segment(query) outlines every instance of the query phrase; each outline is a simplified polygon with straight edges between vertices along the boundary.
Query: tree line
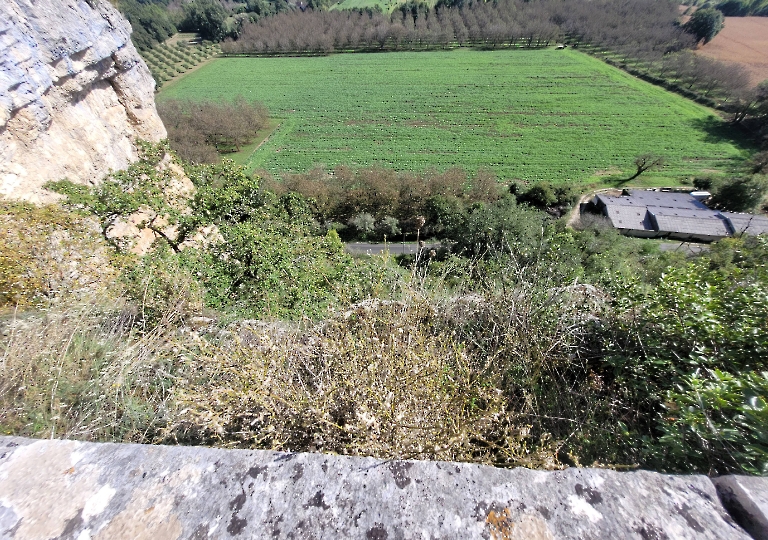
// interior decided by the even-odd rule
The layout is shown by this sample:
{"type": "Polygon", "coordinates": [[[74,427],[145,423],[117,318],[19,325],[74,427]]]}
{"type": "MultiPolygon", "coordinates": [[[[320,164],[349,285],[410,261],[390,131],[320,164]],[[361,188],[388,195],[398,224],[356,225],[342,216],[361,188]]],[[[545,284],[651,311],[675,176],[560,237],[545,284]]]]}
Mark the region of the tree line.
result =
{"type": "Polygon", "coordinates": [[[710,2],[709,0],[703,2],[693,1],[688,0],[682,4],[686,5],[697,6],[702,9],[713,8],[721,12],[724,16],[731,17],[756,16],[768,16],[768,2],[765,0],[727,0],[710,2]]]}
{"type": "Polygon", "coordinates": [[[292,8],[285,0],[235,0],[223,2],[216,0],[118,0],[117,7],[132,25],[132,40],[137,49],[144,50],[163,42],[178,31],[197,33],[203,40],[220,41],[227,37],[236,37],[244,23],[258,20],[292,8]]]}
{"type": "Polygon", "coordinates": [[[230,54],[327,53],[338,51],[428,49],[456,46],[477,46],[491,48],[506,46],[529,47],[547,46],[557,40],[567,39],[574,43],[584,42],[621,49],[628,46],[635,54],[660,56],[671,51],[680,50],[692,44],[691,36],[676,24],[677,12],[673,3],[666,0],[647,0],[628,2],[574,0],[566,3],[555,0],[528,2],[521,0],[500,0],[496,2],[477,1],[439,4],[433,9],[423,4],[404,4],[389,15],[372,10],[284,12],[243,26],[238,38],[224,43],[223,50],[230,54]]]}
{"type": "Polygon", "coordinates": [[[288,193],[295,194],[310,202],[314,218],[323,230],[335,230],[343,239],[381,239],[399,240],[405,238],[413,238],[417,235],[460,242],[474,237],[469,228],[470,217],[481,210],[502,213],[518,203],[559,216],[577,200],[578,192],[571,186],[553,186],[544,181],[530,185],[514,183],[509,187],[499,183],[497,178],[490,172],[482,169],[471,174],[458,166],[442,172],[430,170],[419,173],[397,171],[379,167],[356,169],[345,166],[339,166],[329,172],[319,168],[300,174],[288,174],[279,182],[264,173],[263,188],[281,196],[288,193]]]}

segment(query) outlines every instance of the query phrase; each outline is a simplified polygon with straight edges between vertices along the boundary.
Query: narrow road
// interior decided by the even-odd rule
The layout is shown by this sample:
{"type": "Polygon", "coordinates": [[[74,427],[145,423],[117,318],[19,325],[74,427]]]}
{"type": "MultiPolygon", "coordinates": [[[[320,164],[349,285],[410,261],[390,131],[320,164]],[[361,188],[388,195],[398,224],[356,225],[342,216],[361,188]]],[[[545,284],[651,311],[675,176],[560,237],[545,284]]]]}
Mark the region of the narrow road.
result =
{"type": "MultiPolygon", "coordinates": [[[[414,242],[398,243],[374,243],[354,242],[345,244],[345,251],[350,254],[359,255],[365,254],[372,255],[380,255],[387,249],[391,255],[410,254],[416,254],[418,245],[414,242]]],[[[426,244],[425,248],[436,248],[440,247],[440,243],[434,243],[430,244],[426,244]]]]}
{"type": "Polygon", "coordinates": [[[709,245],[705,244],[688,242],[662,241],[659,245],[660,251],[680,251],[689,254],[698,254],[709,249],[709,245]]]}

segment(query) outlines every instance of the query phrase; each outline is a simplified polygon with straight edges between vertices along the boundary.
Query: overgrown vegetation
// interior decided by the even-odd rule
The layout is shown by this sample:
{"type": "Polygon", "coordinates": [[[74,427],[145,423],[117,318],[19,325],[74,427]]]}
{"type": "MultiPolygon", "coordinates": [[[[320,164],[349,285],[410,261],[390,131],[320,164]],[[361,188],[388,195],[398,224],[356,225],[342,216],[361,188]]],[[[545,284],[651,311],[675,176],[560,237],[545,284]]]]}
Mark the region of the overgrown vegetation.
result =
{"type": "MultiPolygon", "coordinates": [[[[113,234],[117,227],[140,214],[139,226],[152,232],[165,247],[157,250],[132,272],[134,276],[155,275],[155,281],[133,288],[137,298],[157,287],[156,293],[169,298],[174,289],[171,283],[182,276],[191,276],[205,292],[207,307],[268,319],[281,318],[321,317],[327,309],[364,298],[377,286],[373,276],[347,256],[335,230],[322,235],[306,200],[291,194],[276,195],[262,189],[258,178],[248,176],[231,162],[189,168],[188,174],[194,185],[194,195],[185,192],[178,184],[174,170],[164,160],[168,147],[143,145],[141,160],[125,171],[117,172],[94,188],[63,181],[49,184],[50,188],[68,196],[68,205],[92,214],[99,220],[103,238],[122,254],[130,253],[132,239],[113,234]]],[[[143,300],[142,312],[155,322],[162,316],[162,310],[152,308],[143,300]]]]}
{"type": "MultiPolygon", "coordinates": [[[[143,216],[161,216],[155,248],[139,259],[118,242],[111,298],[83,305],[36,300],[37,308],[5,313],[0,321],[0,425],[5,433],[141,442],[176,442],[407,458],[445,459],[551,468],[573,465],[641,466],[671,471],[768,473],[768,442],[764,437],[768,343],[768,244],[764,237],[723,240],[693,260],[677,252],[659,252],[652,244],[621,236],[597,220],[574,230],[542,212],[517,204],[511,195],[469,204],[465,220],[466,237],[453,255],[437,256],[422,252],[403,268],[387,256],[355,260],[344,254],[335,232],[323,234],[313,220],[310,203],[295,193],[276,195],[229,163],[187,169],[196,191],[183,196],[190,211],[179,210],[180,193],[167,189],[165,148],[145,147],[143,161],[92,189],[60,182],[55,188],[68,195],[67,206],[93,213],[109,236],[109,216],[143,210],[143,216]],[[258,316],[262,321],[242,320],[244,314],[258,316]]],[[[474,187],[460,174],[458,202],[474,187]]],[[[27,218],[9,206],[4,215],[9,224],[27,218]]],[[[59,210],[69,220],[85,219],[59,210]]],[[[6,306],[17,301],[6,294],[6,306]]]]}
{"type": "Polygon", "coordinates": [[[464,169],[455,168],[441,173],[434,171],[419,174],[399,173],[390,169],[374,168],[357,170],[342,166],[329,173],[318,168],[303,174],[286,175],[285,181],[269,181],[266,187],[277,193],[295,193],[310,201],[313,216],[326,230],[335,229],[343,238],[382,239],[386,236],[391,241],[397,241],[399,234],[415,237],[417,229],[422,229],[423,237],[454,238],[460,235],[460,229],[470,208],[479,205],[496,203],[504,195],[503,188],[492,174],[482,170],[471,176],[464,169]],[[416,226],[419,218],[426,219],[426,225],[416,226]]]}

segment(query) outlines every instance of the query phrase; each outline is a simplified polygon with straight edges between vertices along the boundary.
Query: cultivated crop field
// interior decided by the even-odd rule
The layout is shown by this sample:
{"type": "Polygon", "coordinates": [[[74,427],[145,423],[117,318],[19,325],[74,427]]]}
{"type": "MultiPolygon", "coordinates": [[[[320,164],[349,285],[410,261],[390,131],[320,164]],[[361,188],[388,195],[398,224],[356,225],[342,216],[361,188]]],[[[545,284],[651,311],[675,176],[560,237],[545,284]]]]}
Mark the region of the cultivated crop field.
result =
{"type": "Polygon", "coordinates": [[[317,165],[382,166],[411,171],[461,166],[468,170],[491,169],[502,179],[549,180],[556,182],[587,182],[631,172],[634,156],[651,152],[665,156],[669,164],[659,173],[647,174],[651,183],[670,184],[697,174],[722,173],[739,164],[745,153],[734,133],[706,108],[634,78],[576,50],[481,51],[464,50],[424,53],[355,54],[293,58],[221,58],[166,86],[157,99],[228,100],[242,93],[247,99],[262,101],[281,124],[247,161],[249,169],[265,168],[278,176],[285,171],[305,171],[317,165]]]}

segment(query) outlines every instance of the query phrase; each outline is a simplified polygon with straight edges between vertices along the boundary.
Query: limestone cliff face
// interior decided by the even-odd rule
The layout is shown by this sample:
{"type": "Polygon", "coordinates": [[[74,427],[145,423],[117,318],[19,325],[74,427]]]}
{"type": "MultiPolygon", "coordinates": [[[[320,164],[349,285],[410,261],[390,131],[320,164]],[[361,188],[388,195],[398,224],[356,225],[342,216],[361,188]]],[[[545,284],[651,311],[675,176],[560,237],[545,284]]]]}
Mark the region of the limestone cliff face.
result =
{"type": "Polygon", "coordinates": [[[154,101],[154,82],[147,68],[130,41],[130,25],[107,0],[1,0],[0,5],[0,196],[42,202],[53,197],[41,187],[48,181],[65,178],[82,183],[96,183],[111,169],[122,169],[137,158],[135,139],[158,141],[167,135],[156,111],[154,101]]]}

